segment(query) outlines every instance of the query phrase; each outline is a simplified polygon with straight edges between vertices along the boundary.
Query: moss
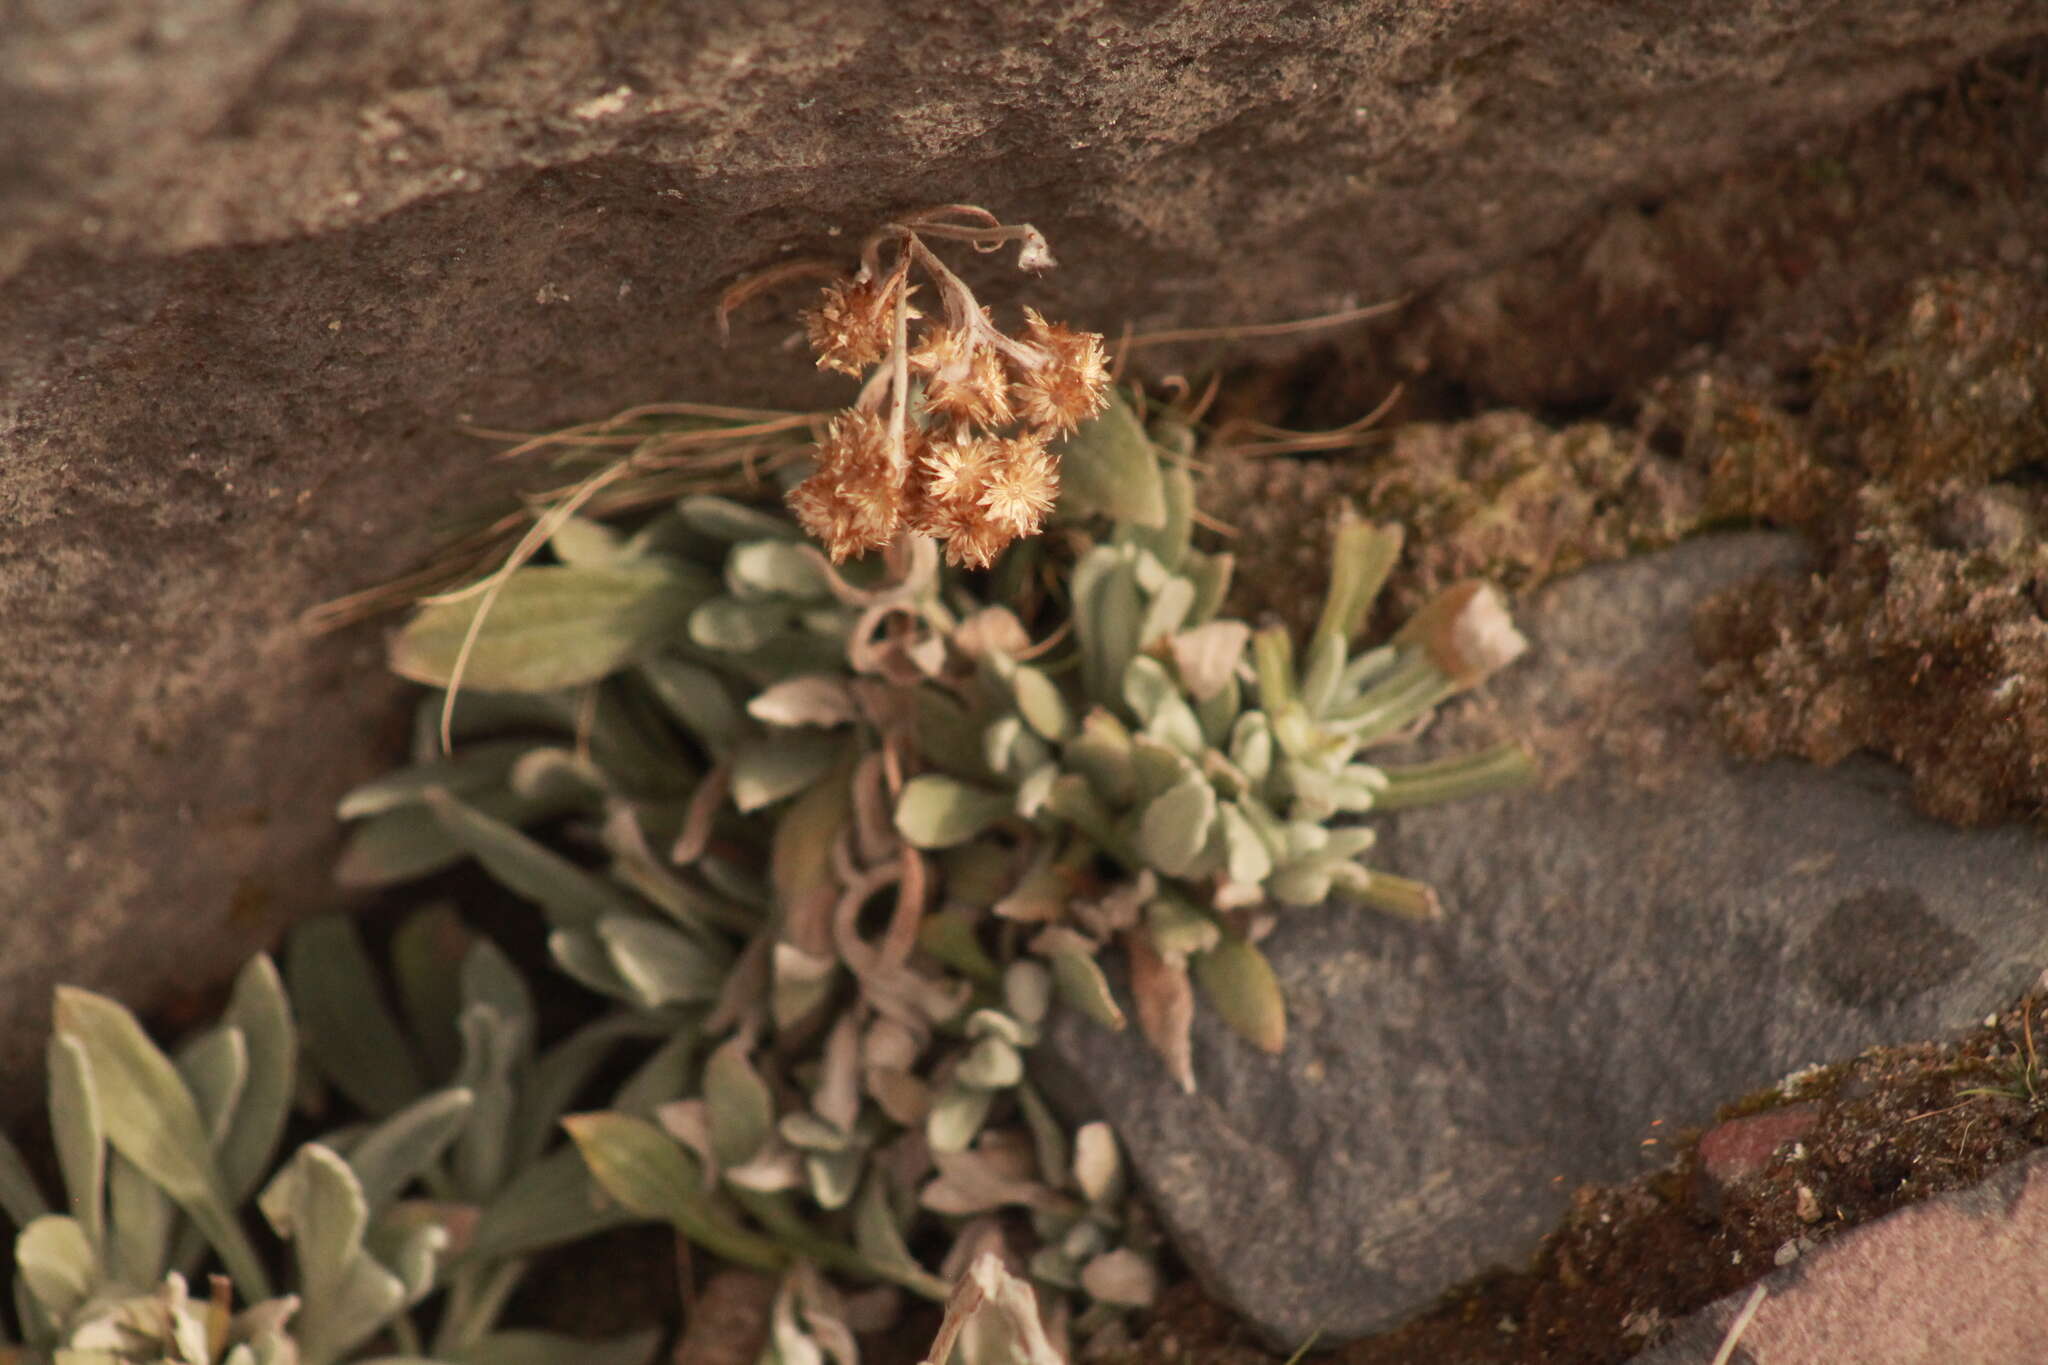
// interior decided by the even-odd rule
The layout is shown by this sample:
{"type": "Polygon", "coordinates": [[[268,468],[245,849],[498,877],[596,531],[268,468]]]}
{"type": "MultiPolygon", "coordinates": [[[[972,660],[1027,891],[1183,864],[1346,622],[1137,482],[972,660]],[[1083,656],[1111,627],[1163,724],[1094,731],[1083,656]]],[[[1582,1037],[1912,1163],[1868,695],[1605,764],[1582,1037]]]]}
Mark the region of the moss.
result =
{"type": "Polygon", "coordinates": [[[1311,624],[1335,522],[1346,505],[1374,520],[1399,523],[1407,529],[1407,548],[1383,601],[1390,620],[1404,617],[1443,587],[1462,578],[1479,576],[1518,594],[1585,565],[1671,544],[1698,524],[1703,506],[1701,480],[1673,461],[1648,451],[1628,433],[1595,422],[1552,428],[1522,413],[1498,412],[1457,423],[1414,423],[1396,430],[1384,452],[1346,462],[1221,457],[1203,487],[1204,508],[1238,530],[1230,546],[1239,556],[1237,601],[1249,614],[1273,614],[1302,629],[1311,624]]]}

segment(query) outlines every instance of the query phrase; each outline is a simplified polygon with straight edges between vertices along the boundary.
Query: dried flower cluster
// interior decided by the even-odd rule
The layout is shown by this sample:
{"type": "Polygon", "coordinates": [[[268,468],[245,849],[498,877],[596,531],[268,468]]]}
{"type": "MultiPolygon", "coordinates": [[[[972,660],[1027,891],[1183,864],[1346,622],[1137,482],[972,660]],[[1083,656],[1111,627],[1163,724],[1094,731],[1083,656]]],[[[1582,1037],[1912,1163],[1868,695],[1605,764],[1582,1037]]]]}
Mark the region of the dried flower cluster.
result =
{"type": "Polygon", "coordinates": [[[952,208],[882,229],[867,245],[859,273],[826,286],[821,302],[804,317],[818,366],[869,378],[855,404],[831,420],[816,449],[816,471],[790,492],[789,502],[803,527],[824,544],[835,562],[885,546],[903,532],[939,538],[953,564],[986,568],[1011,541],[1037,533],[1059,494],[1059,460],[1049,443],[1072,433],[1106,405],[1110,371],[1102,338],[1025,311],[1025,324],[1016,336],[1000,330],[964,283],[932,253],[923,238],[962,240],[986,250],[1011,241],[1020,242],[1019,266],[1040,269],[1053,263],[1042,238],[1030,225],[1005,226],[979,209],[952,208]],[[929,320],[912,302],[911,270],[921,271],[937,290],[941,313],[929,320]],[[895,259],[886,268],[880,258],[892,248],[895,259]]]}

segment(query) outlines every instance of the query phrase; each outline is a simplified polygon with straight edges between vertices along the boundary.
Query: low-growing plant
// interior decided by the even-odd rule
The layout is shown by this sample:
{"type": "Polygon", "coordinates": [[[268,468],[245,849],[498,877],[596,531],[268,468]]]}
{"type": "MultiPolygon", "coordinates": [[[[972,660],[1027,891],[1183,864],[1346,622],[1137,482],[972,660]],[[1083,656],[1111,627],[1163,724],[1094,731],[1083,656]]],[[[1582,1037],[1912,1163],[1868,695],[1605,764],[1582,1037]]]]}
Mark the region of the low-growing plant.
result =
{"type": "Polygon", "coordinates": [[[1038,233],[958,207],[884,228],[806,323],[822,365],[871,375],[851,410],[818,423],[809,459],[794,454],[803,423],[700,408],[623,427],[641,444],[550,502],[496,571],[422,605],[391,643],[395,671],[424,684],[411,765],[348,794],[344,882],[390,887],[469,859],[545,916],[549,960],[605,1003],[593,1023],[542,1050],[528,987],[500,951],[436,908],[405,923],[392,945],[393,1011],[352,925],[315,921],[291,940],[283,974],[252,964],[221,1025],[166,1060],[117,1005],[67,992],[52,1049],[52,1112],[72,1213],[46,1215],[17,1161],[0,1165],[0,1195],[20,1223],[21,1317],[32,1346],[98,1359],[328,1362],[389,1343],[403,1359],[611,1359],[551,1338],[513,1341],[494,1322],[534,1251],[628,1220],[659,1220],[723,1261],[779,1276],[765,1359],[852,1365],[855,1333],[889,1324],[906,1295],[951,1304],[937,1359],[1051,1361],[1157,1293],[1159,1242],[1107,1126],[1064,1122],[1026,1066],[1059,1006],[1121,1030],[1129,1013],[1179,1086],[1196,1088],[1189,1036],[1198,996],[1257,1049],[1285,1046],[1286,1004],[1260,942],[1284,914],[1338,897],[1411,918],[1440,913],[1427,887],[1370,865],[1369,814],[1504,788],[1528,776],[1519,746],[1399,768],[1370,757],[1525,647],[1491,588],[1457,585],[1382,644],[1360,648],[1373,603],[1401,548],[1399,531],[1352,521],[1340,531],[1320,621],[1305,643],[1227,616],[1231,556],[1196,548],[1191,429],[1109,389],[1100,339],[1038,318],[1008,337],[924,241],[1020,242],[1022,266],[1051,264],[1038,233]],[[610,521],[583,514],[646,472],[645,451],[679,437],[707,461],[773,446],[790,511],[698,492],[610,521]],[[365,1116],[272,1166],[289,1096],[312,1085],[365,1116]],[[239,1210],[260,1185],[259,1210],[298,1255],[294,1297],[276,1298],[239,1210]],[[936,286],[940,317],[914,332],[913,272],[936,286]],[[185,1288],[211,1248],[226,1275],[200,1303],[185,1288]],[[593,1097],[594,1076],[632,1061],[625,1084],[593,1097]]]}

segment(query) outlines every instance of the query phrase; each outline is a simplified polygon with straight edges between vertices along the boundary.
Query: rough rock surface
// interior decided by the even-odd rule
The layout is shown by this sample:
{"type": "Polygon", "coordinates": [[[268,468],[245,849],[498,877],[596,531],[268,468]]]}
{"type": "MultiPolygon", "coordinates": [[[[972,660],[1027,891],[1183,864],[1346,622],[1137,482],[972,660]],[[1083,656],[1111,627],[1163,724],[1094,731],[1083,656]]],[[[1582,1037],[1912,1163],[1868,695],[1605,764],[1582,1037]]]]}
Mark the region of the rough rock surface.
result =
{"type": "Polygon", "coordinates": [[[459,418],[530,430],[664,396],[803,403],[825,396],[763,308],[721,355],[703,319],[732,276],[781,255],[841,246],[883,213],[908,205],[975,200],[1040,221],[1068,263],[1041,294],[1050,311],[1095,324],[1271,319],[1426,286],[1556,241],[1603,201],[1652,194],[1943,77],[1967,59],[2048,28],[2029,0],[1727,7],[1702,0],[1443,7],[1393,0],[1214,7],[760,3],[731,6],[160,0],[8,8],[0,59],[0,613],[9,644],[0,661],[0,1072],[18,1074],[58,976],[157,1000],[168,986],[212,979],[289,914],[324,899],[330,798],[384,760],[392,703],[370,634],[308,642],[291,625],[304,606],[399,570],[490,477],[459,418]]]}
{"type": "Polygon", "coordinates": [[[1824,771],[1792,763],[1741,764],[1718,752],[1704,723],[1687,621],[1700,596],[1793,555],[1789,541],[1755,534],[1710,538],[1562,581],[1535,596],[1522,614],[1533,652],[1445,730],[1500,728],[1530,736],[1547,766],[1544,790],[1412,813],[1390,820],[1376,862],[1437,885],[1451,911],[1440,924],[1410,925],[1345,906],[1288,915],[1266,945],[1290,1003],[1290,1036],[1282,1056],[1257,1054],[1204,1013],[1196,1031],[1198,1096],[1180,1094],[1139,1039],[1068,1018],[1052,1033],[1062,1088],[1083,1090],[1117,1127],[1181,1252],[1215,1291],[1283,1344],[1376,1331],[1493,1264],[1524,1260],[1582,1182],[1627,1180],[1663,1158],[1659,1134],[1708,1120],[1715,1105],[1812,1063],[1960,1027],[2017,995],[2048,950],[2038,906],[2048,849],[2032,831],[1957,832],[1915,816],[1897,773],[1863,761],[1824,771]]]}
{"type": "MultiPolygon", "coordinates": [[[[1889,1365],[1950,1365],[1954,1362],[2015,1362],[2048,1359],[2048,1294],[2042,1279],[2042,1248],[2048,1245],[2048,1154],[2037,1154],[1975,1187],[1908,1207],[1809,1250],[1761,1282],[1767,1294],[1737,1339],[1731,1365],[1821,1365],[1834,1362],[1881,1361],[1889,1365]]],[[[1745,1289],[1686,1319],[1662,1345],[1637,1357],[1638,1365],[1709,1365],[1753,1293],[1745,1289]]]]}

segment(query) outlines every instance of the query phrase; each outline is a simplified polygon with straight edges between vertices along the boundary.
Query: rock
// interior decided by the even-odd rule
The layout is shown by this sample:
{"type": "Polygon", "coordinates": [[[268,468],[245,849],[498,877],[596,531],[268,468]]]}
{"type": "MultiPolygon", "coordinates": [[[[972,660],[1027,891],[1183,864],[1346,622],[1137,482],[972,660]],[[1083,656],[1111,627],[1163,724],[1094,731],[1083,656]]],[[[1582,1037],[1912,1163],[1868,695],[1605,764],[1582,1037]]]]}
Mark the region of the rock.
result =
{"type": "MultiPolygon", "coordinates": [[[[1780,6],[1733,21],[1707,0],[1634,11],[1489,0],[1456,16],[1395,0],[1306,7],[1269,0],[1150,16],[1093,6],[863,7],[795,0],[716,6],[454,3],[400,8],[304,0],[261,4],[45,5],[0,43],[0,611],[9,639],[0,659],[0,1075],[31,1064],[52,981],[71,978],[145,1004],[220,975],[292,915],[327,901],[333,797],[390,760],[399,731],[374,632],[310,641],[292,626],[301,609],[403,571],[501,470],[459,423],[537,430],[658,398],[824,405],[848,392],[777,348],[792,330],[789,302],[747,310],[729,351],[716,349],[708,311],[735,275],[792,254],[843,253],[880,217],[908,206],[974,200],[1045,227],[1065,265],[1032,290],[1049,315],[1106,327],[1280,319],[1423,288],[1567,237],[1598,205],[1683,181],[1859,114],[2043,27],[2041,16],[1999,0],[1901,0],[1876,27],[1840,7],[1780,6]]],[[[1643,297],[1660,317],[1682,272],[1626,222],[1605,234],[1585,287],[1643,297]]],[[[1645,340],[1602,313],[1598,331],[1642,352],[1645,340]]],[[[1467,322],[1520,309],[1519,297],[1462,309],[1467,322]]]]}
{"type": "Polygon", "coordinates": [[[1714,1186],[1723,1189],[1766,1171],[1779,1149],[1798,1140],[1820,1120],[1819,1106],[1806,1102],[1722,1122],[1701,1136],[1696,1146],[1702,1177],[1714,1186]]]}
{"type": "Polygon", "coordinates": [[[1054,1081],[1084,1094],[1117,1128],[1179,1249],[1211,1289],[1284,1345],[1378,1331],[1492,1264],[1523,1262],[1581,1182],[1622,1182],[1664,1159],[1658,1133],[1711,1120],[1714,1107],[1812,1063],[1964,1026],[2019,994],[2048,946],[2038,907],[2048,850],[2031,830],[1955,831],[1913,815],[1899,773],[1859,760],[1828,771],[1793,763],[1743,764],[1722,754],[1705,726],[1688,632],[1689,609],[1703,594],[1797,559],[1787,540],[1754,534],[1699,539],[1664,553],[1586,572],[1539,592],[1518,614],[1535,645],[1529,657],[1442,725],[1450,739],[1494,726],[1533,738],[1547,768],[1543,790],[1403,815],[1388,822],[1376,863],[1435,884],[1449,909],[1443,922],[1417,926],[1341,905],[1287,915],[1266,945],[1290,1003],[1287,1049],[1271,1058],[1240,1043],[1205,1011],[1196,1031],[1197,1096],[1180,1095],[1139,1039],[1064,1018],[1051,1033],[1054,1081]]]}
{"type": "MultiPolygon", "coordinates": [[[[1760,1282],[1765,1294],[1730,1359],[1740,1365],[1806,1365],[1810,1362],[1882,1361],[1889,1365],[1949,1365],[1953,1362],[2015,1362],[2048,1359],[2048,1320],[2041,1279],[2041,1248],[2048,1243],[2048,1153],[2035,1153],[1976,1186],[1910,1206],[1820,1244],[1760,1282]]],[[[1635,1358],[1638,1365],[1710,1365],[1754,1291],[1747,1288],[1681,1321],[1665,1342],[1635,1358]]]]}

